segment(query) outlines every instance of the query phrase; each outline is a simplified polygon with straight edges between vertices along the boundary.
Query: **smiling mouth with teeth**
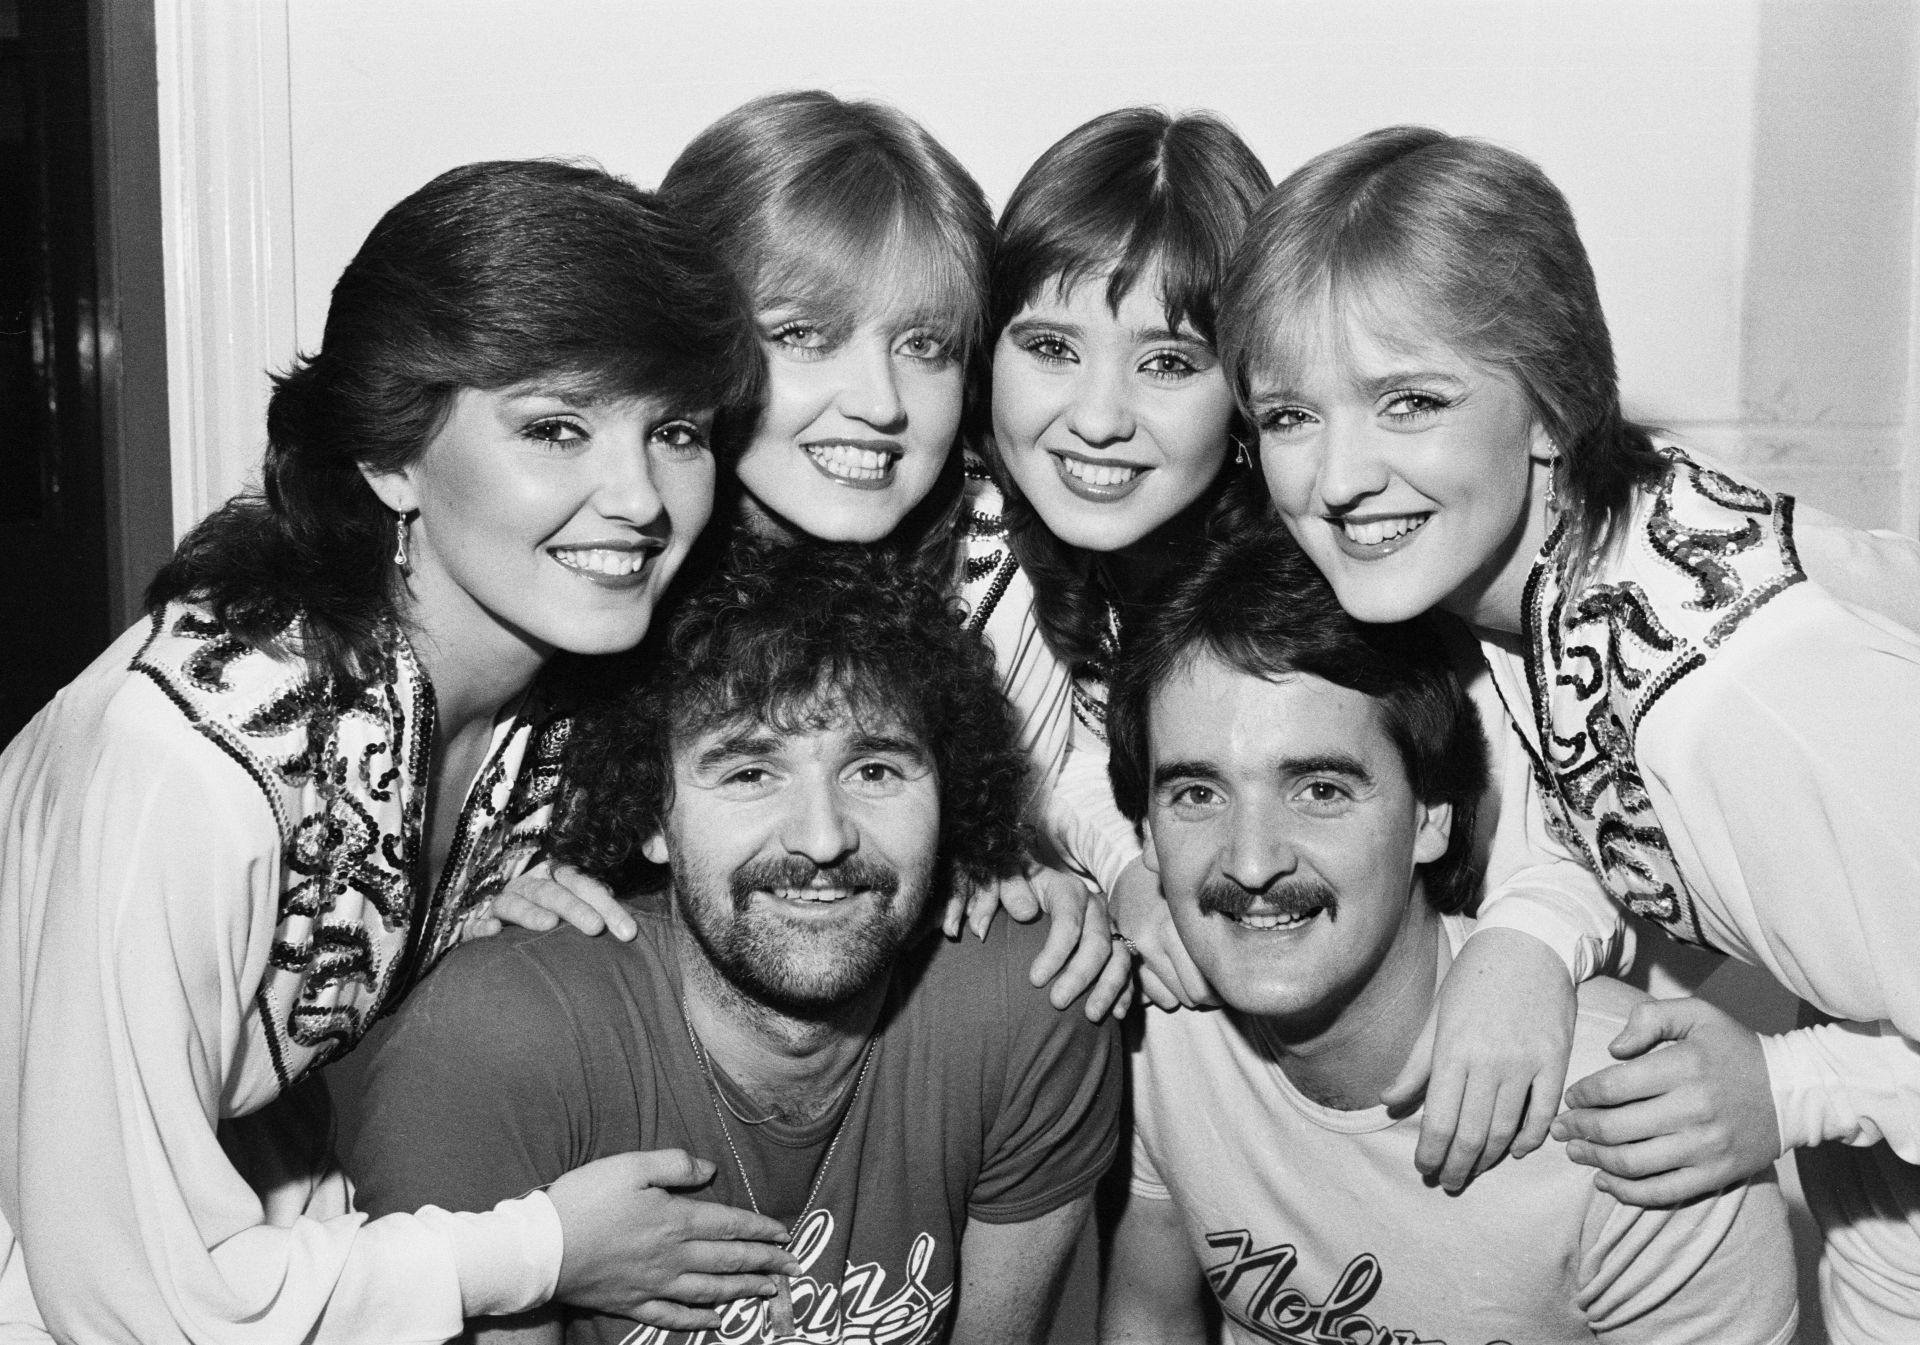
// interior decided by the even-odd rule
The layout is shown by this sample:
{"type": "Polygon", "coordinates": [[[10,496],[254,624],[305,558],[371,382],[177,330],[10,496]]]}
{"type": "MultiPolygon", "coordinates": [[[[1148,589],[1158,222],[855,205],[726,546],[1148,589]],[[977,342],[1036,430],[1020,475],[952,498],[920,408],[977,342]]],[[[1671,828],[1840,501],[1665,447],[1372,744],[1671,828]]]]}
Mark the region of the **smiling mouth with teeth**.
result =
{"type": "Polygon", "coordinates": [[[1322,913],[1322,908],[1316,908],[1299,914],[1260,913],[1251,911],[1237,916],[1230,915],[1226,917],[1242,927],[1259,931],[1270,931],[1296,928],[1306,924],[1322,913]]]}
{"type": "Polygon", "coordinates": [[[638,573],[657,552],[655,548],[628,549],[606,548],[570,548],[553,550],[549,553],[559,563],[569,569],[602,576],[623,577],[638,573]]]}
{"type": "Polygon", "coordinates": [[[1099,488],[1110,488],[1128,484],[1145,472],[1144,468],[1114,464],[1092,463],[1056,454],[1056,460],[1064,473],[1089,486],[1099,488]]]}
{"type": "Polygon", "coordinates": [[[1397,540],[1418,530],[1430,518],[1427,513],[1383,518],[1376,518],[1362,521],[1349,519],[1336,520],[1338,525],[1349,540],[1360,545],[1377,545],[1385,542],[1397,540]]]}
{"type": "Polygon", "coordinates": [[[840,443],[802,445],[803,449],[816,465],[831,476],[854,482],[875,482],[883,480],[891,473],[898,455],[881,450],[840,443]]]}
{"type": "Polygon", "coordinates": [[[785,887],[766,890],[778,900],[819,904],[830,904],[847,899],[863,889],[844,887],[810,887],[785,887]]]}

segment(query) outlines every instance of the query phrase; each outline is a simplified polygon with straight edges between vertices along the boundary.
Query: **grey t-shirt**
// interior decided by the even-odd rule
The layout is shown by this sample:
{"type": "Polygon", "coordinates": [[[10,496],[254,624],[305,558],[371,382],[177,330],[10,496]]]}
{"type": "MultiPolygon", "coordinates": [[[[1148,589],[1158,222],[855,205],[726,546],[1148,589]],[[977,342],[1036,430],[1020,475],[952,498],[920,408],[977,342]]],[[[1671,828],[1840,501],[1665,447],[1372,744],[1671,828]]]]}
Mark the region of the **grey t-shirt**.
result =
{"type": "MultiPolygon", "coordinates": [[[[868,1075],[856,1098],[807,1127],[726,1121],[763,1213],[793,1223],[844,1113],[833,1160],[792,1244],[806,1268],[790,1288],[804,1339],[880,1338],[903,1345],[946,1338],[965,1221],[1016,1222],[1037,1218],[1086,1192],[1108,1165],[1116,1149],[1122,1069],[1115,1030],[1054,1009],[1026,975],[1045,931],[998,921],[985,941],[926,939],[896,966],[868,1075]]],[[[744,1208],[750,1205],[683,1023],[671,917],[636,908],[641,933],[630,945],[561,928],[543,935],[512,931],[458,948],[369,1039],[358,1095],[342,1099],[347,1164],[361,1207],[376,1215],[431,1204],[454,1210],[483,1210],[597,1158],[637,1149],[683,1148],[716,1164],[718,1175],[700,1195],[744,1208]]],[[[595,1315],[568,1315],[569,1345],[654,1342],[694,1345],[749,1338],[762,1306],[757,1298],[730,1305],[721,1331],[685,1334],[595,1315]]],[[[720,1083],[744,1114],[754,1110],[723,1075],[720,1083]]]]}

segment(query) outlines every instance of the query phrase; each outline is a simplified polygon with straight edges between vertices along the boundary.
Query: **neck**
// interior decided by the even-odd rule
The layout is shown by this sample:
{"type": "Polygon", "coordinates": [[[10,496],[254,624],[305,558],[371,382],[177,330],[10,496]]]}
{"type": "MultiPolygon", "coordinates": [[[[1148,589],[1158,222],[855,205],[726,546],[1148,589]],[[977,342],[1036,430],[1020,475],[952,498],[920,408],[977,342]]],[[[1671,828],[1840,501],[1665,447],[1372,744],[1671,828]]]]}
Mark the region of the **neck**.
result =
{"type": "Polygon", "coordinates": [[[1095,563],[1123,605],[1138,602],[1164,574],[1188,561],[1205,534],[1206,526],[1229,481],[1232,469],[1230,459],[1212,484],[1179,513],[1133,543],[1114,551],[1095,555],[1095,563]]]}
{"type": "Polygon", "coordinates": [[[1301,1093],[1322,1106],[1351,1111],[1379,1106],[1381,1093],[1399,1073],[1412,1052],[1430,1012],[1447,949],[1440,918],[1417,890],[1395,943],[1369,982],[1329,1019],[1321,1023],[1301,1024],[1270,1017],[1260,1020],[1286,1077],[1301,1093]]]}
{"type": "Polygon", "coordinates": [[[783,1120],[802,1122],[817,1118],[840,1098],[874,1033],[891,980],[884,976],[851,1001],[818,1018],[797,1018],[777,1011],[744,992],[717,970],[684,924],[676,923],[675,941],[687,1018],[707,1055],[759,1105],[783,1120]]]}
{"type": "Polygon", "coordinates": [[[442,744],[474,732],[488,732],[501,707],[527,689],[552,650],[481,610],[464,591],[439,592],[456,587],[431,572],[408,580],[401,618],[415,654],[433,687],[439,736],[442,744]]]}
{"type": "Polygon", "coordinates": [[[1547,509],[1546,488],[1550,466],[1534,461],[1529,476],[1527,506],[1509,538],[1465,584],[1440,605],[1478,629],[1515,635],[1523,630],[1524,599],[1527,580],[1555,521],[1547,509]]]}

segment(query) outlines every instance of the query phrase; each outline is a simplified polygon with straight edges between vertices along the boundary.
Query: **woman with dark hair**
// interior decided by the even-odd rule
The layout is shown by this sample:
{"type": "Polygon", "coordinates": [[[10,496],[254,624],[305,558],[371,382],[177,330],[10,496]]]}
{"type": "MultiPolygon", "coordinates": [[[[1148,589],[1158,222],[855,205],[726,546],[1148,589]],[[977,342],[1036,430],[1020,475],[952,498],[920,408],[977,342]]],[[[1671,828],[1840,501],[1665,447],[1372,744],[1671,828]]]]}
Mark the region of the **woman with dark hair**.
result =
{"type": "MultiPolygon", "coordinates": [[[[1701,1000],[1668,1000],[1641,1008],[1611,1049],[1623,1062],[1576,1084],[1554,1129],[1605,1190],[1635,1204],[1672,1204],[1753,1174],[1797,1147],[1809,1202],[1829,1234],[1821,1284],[1834,1340],[1912,1339],[1920,1330],[1920,874],[1920,545],[1855,529],[1709,466],[1624,418],[1594,277],[1567,202],[1531,161],[1487,143],[1404,126],[1376,132],[1315,158],[1276,189],[1251,228],[1222,305],[1223,347],[1261,436],[1262,465],[1278,511],[1353,616],[1388,622],[1440,607],[1473,626],[1530,767],[1501,811],[1502,829],[1530,828],[1530,845],[1586,867],[1613,900],[1675,936],[1762,965],[1825,1021],[1764,1039],[1701,1000]]],[[[1620,916],[1582,906],[1536,869],[1488,892],[1477,932],[1441,992],[1439,1034],[1534,1037],[1563,1074],[1569,975],[1589,974],[1620,916]]],[[[1461,1127],[1511,1134],[1524,1088],[1461,1127]]],[[[1534,1084],[1534,1109],[1551,1116],[1560,1094],[1551,1068],[1534,1084]]]]}
{"type": "Polygon", "coordinates": [[[1217,296],[1231,253],[1270,179],[1232,128],[1211,115],[1128,107],[1096,117],[1050,147],[1020,179],[1003,213],[991,271],[992,395],[986,463],[970,462],[965,595],[973,622],[994,644],[1008,693],[1021,713],[1031,752],[1047,767],[1045,829],[1062,856],[1106,892],[1117,925],[1144,956],[1142,987],[1163,1007],[1211,998],[1173,933],[1131,827],[1115,808],[1106,776],[1104,677],[1129,606],[1167,569],[1187,563],[1207,539],[1264,508],[1238,429],[1233,397],[1213,347],[1217,296]]]}
{"type": "Polygon", "coordinates": [[[329,1157],[321,1095],[294,1085],[347,1050],[467,930],[487,893],[542,833],[563,729],[530,687],[553,653],[604,654],[634,646],[712,507],[714,408],[753,398],[759,368],[732,284],[693,232],[632,186],[589,167],[496,161],[446,172],[383,216],[336,286],[321,349],[275,382],[262,493],[239,496],[194,529],[151,587],[150,614],[53,700],[0,757],[0,959],[11,969],[0,995],[0,1326],[88,1341],[442,1340],[468,1317],[560,1300],[633,1311],[671,1325],[711,1316],[682,1306],[766,1290],[789,1262],[771,1220],[666,1194],[704,1175],[685,1155],[623,1155],[478,1216],[429,1210],[365,1222],[329,1157]]]}

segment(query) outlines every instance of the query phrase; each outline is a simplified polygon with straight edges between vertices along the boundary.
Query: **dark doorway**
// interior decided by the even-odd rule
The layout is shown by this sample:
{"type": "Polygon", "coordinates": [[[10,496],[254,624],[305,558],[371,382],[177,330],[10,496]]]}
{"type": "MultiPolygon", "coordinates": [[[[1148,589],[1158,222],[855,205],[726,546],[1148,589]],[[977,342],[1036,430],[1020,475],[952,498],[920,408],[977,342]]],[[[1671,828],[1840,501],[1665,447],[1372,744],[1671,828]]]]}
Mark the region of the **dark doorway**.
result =
{"type": "Polygon", "coordinates": [[[0,0],[0,744],[10,739],[51,695],[84,668],[137,612],[139,588],[170,544],[165,425],[162,279],[151,13],[99,0],[0,0]]]}

